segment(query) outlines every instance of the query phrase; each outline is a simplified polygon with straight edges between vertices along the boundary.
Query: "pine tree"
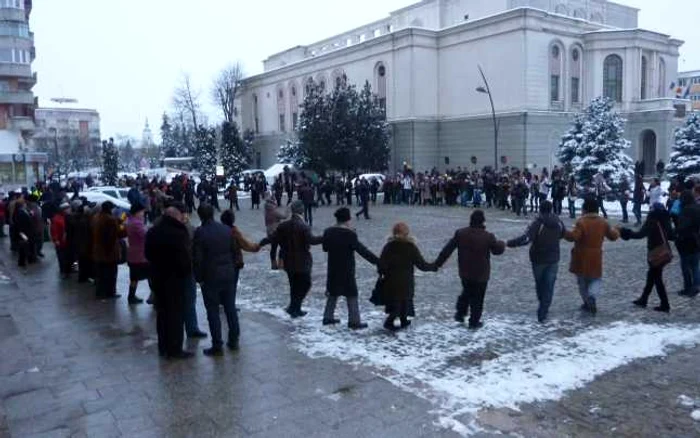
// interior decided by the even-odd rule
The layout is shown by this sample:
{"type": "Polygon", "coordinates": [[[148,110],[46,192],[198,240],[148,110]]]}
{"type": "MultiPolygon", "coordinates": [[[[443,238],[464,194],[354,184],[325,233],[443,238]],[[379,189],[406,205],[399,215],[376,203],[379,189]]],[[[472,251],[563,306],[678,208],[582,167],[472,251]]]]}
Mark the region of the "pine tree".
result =
{"type": "Polygon", "coordinates": [[[201,125],[196,129],[194,138],[195,148],[195,156],[198,169],[202,177],[210,180],[214,178],[216,174],[217,157],[216,142],[216,130],[212,128],[208,128],[202,125],[201,125]]]}
{"type": "Polygon", "coordinates": [[[102,146],[102,179],[105,185],[114,186],[116,185],[118,180],[119,158],[119,153],[113,139],[111,137],[108,141],[103,141],[102,146]]]}
{"type": "Polygon", "coordinates": [[[700,176],[700,118],[697,113],[691,113],[684,126],[677,128],[675,132],[675,140],[670,157],[670,161],[666,167],[666,171],[671,178],[675,177],[679,177],[684,180],[690,177],[695,177],[700,176]]]}
{"type": "Polygon", "coordinates": [[[359,169],[370,171],[383,171],[387,169],[390,152],[389,142],[390,138],[390,131],[384,108],[380,104],[376,96],[372,93],[370,84],[367,80],[359,96],[358,109],[357,113],[358,121],[358,127],[357,132],[359,148],[358,160],[356,164],[359,169]]]}
{"type": "Polygon", "coordinates": [[[287,152],[282,151],[282,160],[301,168],[308,168],[323,175],[329,166],[329,144],[332,144],[330,113],[328,101],[320,84],[310,81],[306,84],[307,94],[301,106],[302,110],[299,118],[298,135],[298,141],[293,143],[294,152],[286,157],[287,152]],[[290,161],[291,158],[297,162],[290,161]]]}
{"type": "Polygon", "coordinates": [[[613,103],[609,98],[600,97],[593,100],[589,106],[580,114],[576,115],[571,128],[563,137],[559,147],[558,158],[565,168],[574,175],[579,183],[587,187],[592,185],[594,176],[598,173],[602,173],[606,180],[615,186],[621,182],[623,177],[631,178],[633,174],[633,161],[624,151],[630,148],[630,142],[623,137],[625,120],[617,113],[613,111],[613,103]]]}
{"type": "Polygon", "coordinates": [[[162,141],[161,146],[161,154],[165,159],[165,157],[170,158],[177,156],[176,144],[174,135],[172,127],[170,123],[169,117],[164,112],[162,123],[160,128],[161,132],[161,137],[162,141]]]}
{"type": "Polygon", "coordinates": [[[221,140],[220,153],[221,163],[224,168],[226,178],[229,179],[249,167],[252,160],[252,141],[247,141],[241,137],[240,132],[236,123],[223,122],[221,130],[221,140]]]}

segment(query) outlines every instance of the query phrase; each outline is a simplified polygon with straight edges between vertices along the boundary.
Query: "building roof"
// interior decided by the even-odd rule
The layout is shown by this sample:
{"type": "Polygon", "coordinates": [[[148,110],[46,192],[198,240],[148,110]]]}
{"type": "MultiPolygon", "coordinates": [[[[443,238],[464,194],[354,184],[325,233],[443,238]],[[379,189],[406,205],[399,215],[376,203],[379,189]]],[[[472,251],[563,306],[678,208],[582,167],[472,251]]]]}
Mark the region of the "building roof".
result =
{"type": "Polygon", "coordinates": [[[690,70],[692,71],[679,72],[678,75],[679,78],[683,78],[696,77],[700,76],[700,70],[690,70]]]}

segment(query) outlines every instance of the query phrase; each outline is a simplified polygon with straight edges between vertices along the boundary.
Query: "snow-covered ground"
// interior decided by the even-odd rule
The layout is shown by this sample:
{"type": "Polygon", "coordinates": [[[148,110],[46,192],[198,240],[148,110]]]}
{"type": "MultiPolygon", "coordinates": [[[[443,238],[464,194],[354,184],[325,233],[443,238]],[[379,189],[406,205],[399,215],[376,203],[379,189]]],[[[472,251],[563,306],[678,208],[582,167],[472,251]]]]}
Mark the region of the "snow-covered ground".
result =
{"type": "Polygon", "coordinates": [[[491,317],[482,330],[473,332],[456,323],[432,319],[420,321],[413,327],[395,335],[380,329],[384,316],[381,311],[373,310],[363,316],[372,328],[358,332],[349,331],[345,326],[324,327],[319,324],[322,317],[319,309],[310,308],[311,314],[303,320],[291,321],[281,309],[273,307],[260,298],[243,294],[240,304],[243,308],[260,311],[276,316],[294,328],[291,332],[291,346],[311,357],[330,357],[358,366],[363,366],[407,391],[428,400],[434,405],[439,424],[466,436],[481,430],[474,420],[480,410],[488,407],[517,409],[520,404],[541,401],[558,400],[568,391],[580,388],[604,373],[639,359],[665,355],[668,349],[676,347],[686,348],[700,344],[700,325],[693,326],[616,322],[601,326],[589,326],[570,321],[553,321],[544,326],[529,320],[498,316],[491,317]],[[473,420],[464,422],[465,416],[473,420]]]}

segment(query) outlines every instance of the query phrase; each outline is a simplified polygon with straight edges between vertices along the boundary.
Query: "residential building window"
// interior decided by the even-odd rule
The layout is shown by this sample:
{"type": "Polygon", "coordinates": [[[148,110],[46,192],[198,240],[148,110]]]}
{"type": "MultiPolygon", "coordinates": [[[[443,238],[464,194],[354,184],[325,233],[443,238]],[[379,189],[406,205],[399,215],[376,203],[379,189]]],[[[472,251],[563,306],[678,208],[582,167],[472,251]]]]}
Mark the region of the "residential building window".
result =
{"type": "Polygon", "coordinates": [[[642,56],[641,61],[641,80],[640,99],[644,101],[647,97],[647,67],[648,69],[647,58],[644,56],[642,56]]]}
{"type": "Polygon", "coordinates": [[[13,61],[13,57],[14,53],[13,49],[7,48],[0,48],[0,62],[3,63],[12,63],[13,61]]]}
{"type": "Polygon", "coordinates": [[[285,114],[279,114],[279,131],[282,132],[286,132],[285,121],[285,114]]]}
{"type": "Polygon", "coordinates": [[[0,7],[7,8],[24,9],[24,0],[0,0],[0,7]]]}
{"type": "Polygon", "coordinates": [[[603,92],[604,96],[616,102],[622,102],[623,72],[623,63],[622,58],[617,55],[610,55],[605,58],[603,72],[604,77],[603,84],[603,92]]]}
{"type": "Polygon", "coordinates": [[[0,35],[7,36],[11,36],[29,38],[29,26],[24,23],[6,23],[8,22],[0,24],[0,35]]]}
{"type": "Polygon", "coordinates": [[[572,104],[576,104],[580,103],[580,79],[577,77],[572,77],[571,80],[571,100],[572,104]]]}
{"type": "Polygon", "coordinates": [[[560,99],[559,93],[560,85],[560,76],[558,75],[551,75],[550,84],[550,91],[551,101],[554,102],[558,102],[560,99]]]}

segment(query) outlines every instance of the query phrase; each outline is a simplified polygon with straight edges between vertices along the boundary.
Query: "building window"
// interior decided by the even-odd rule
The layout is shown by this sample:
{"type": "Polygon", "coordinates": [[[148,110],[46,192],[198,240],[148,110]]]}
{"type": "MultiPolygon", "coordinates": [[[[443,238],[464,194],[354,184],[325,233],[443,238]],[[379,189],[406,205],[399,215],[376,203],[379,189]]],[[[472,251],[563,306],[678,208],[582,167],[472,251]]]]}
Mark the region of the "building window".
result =
{"type": "Polygon", "coordinates": [[[550,84],[550,91],[551,101],[554,102],[558,102],[560,99],[559,93],[560,85],[560,76],[558,75],[551,75],[550,84]]]}
{"type": "Polygon", "coordinates": [[[576,104],[580,103],[580,79],[577,77],[572,77],[571,80],[571,100],[572,104],[576,104]]]}
{"type": "Polygon", "coordinates": [[[561,102],[562,90],[561,75],[563,70],[562,62],[563,64],[562,48],[557,44],[551,45],[550,54],[550,102],[561,102]]]}
{"type": "Polygon", "coordinates": [[[376,96],[382,109],[386,112],[387,88],[387,70],[384,64],[381,62],[375,66],[375,72],[376,96]]]}
{"type": "Polygon", "coordinates": [[[640,99],[644,101],[647,97],[647,69],[648,67],[647,62],[647,58],[644,56],[642,56],[641,63],[641,76],[640,99]]]}
{"type": "Polygon", "coordinates": [[[298,114],[297,112],[293,112],[292,115],[292,129],[295,130],[297,129],[298,121],[298,114]]]}
{"type": "Polygon", "coordinates": [[[285,114],[279,114],[279,131],[282,132],[286,132],[285,121],[285,114]]]}
{"type": "Polygon", "coordinates": [[[622,102],[623,70],[623,60],[617,55],[610,55],[605,58],[603,73],[604,77],[603,84],[603,93],[605,97],[609,98],[615,102],[622,102]]]}
{"type": "Polygon", "coordinates": [[[253,112],[255,129],[255,133],[258,134],[260,131],[259,127],[258,108],[258,99],[257,95],[253,95],[253,112]]]}
{"type": "Polygon", "coordinates": [[[24,9],[24,0],[0,0],[0,7],[7,8],[24,9]]]}

